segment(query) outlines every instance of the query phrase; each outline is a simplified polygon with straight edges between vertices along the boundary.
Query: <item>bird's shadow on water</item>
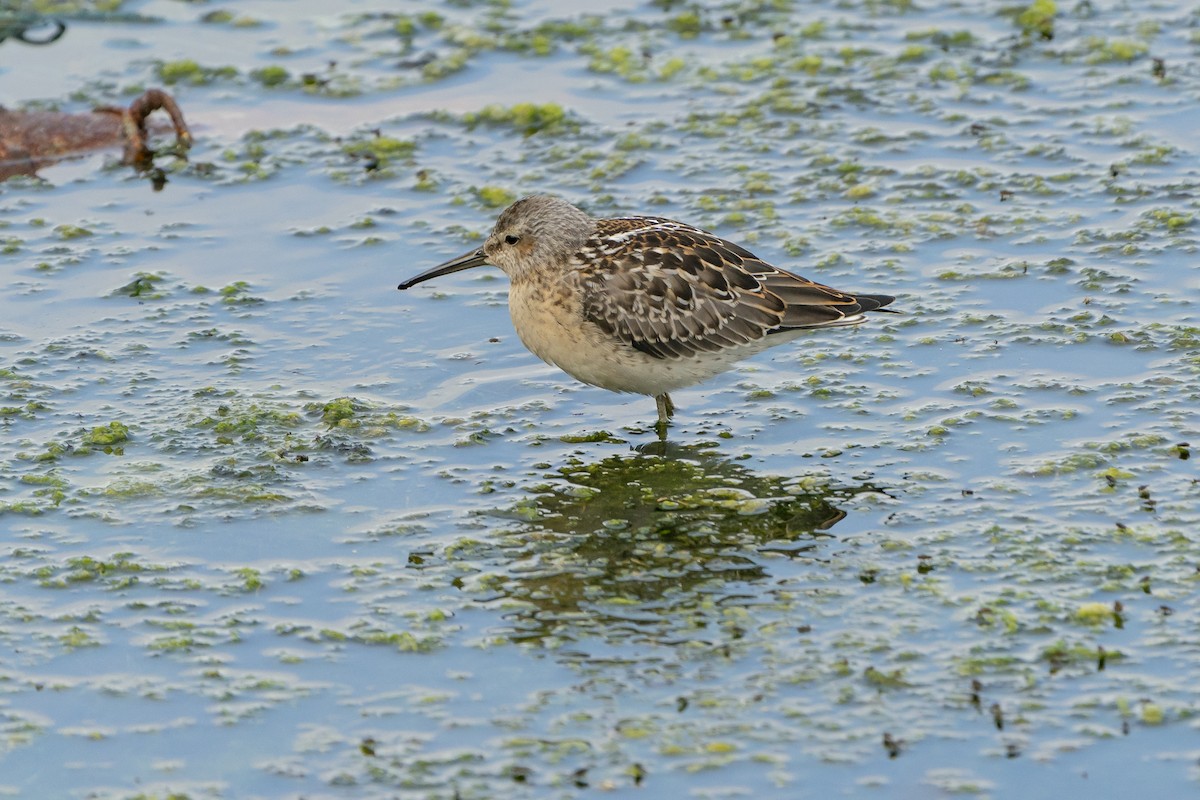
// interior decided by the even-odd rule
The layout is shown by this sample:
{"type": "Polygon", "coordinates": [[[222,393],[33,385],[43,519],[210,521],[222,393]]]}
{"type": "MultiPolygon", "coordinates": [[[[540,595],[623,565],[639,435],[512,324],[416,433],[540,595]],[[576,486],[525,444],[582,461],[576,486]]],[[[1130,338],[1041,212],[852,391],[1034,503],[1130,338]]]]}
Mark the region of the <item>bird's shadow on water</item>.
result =
{"type": "Polygon", "coordinates": [[[551,472],[526,497],[511,506],[486,512],[486,517],[511,519],[512,525],[498,532],[506,577],[494,585],[508,601],[518,601],[509,636],[520,641],[651,636],[656,639],[675,638],[696,629],[694,617],[703,609],[746,592],[749,585],[770,579],[777,564],[811,563],[818,570],[830,557],[829,544],[837,539],[829,530],[847,516],[839,506],[860,493],[887,493],[869,482],[836,485],[820,479],[762,474],[710,447],[658,442],[591,461],[576,457],[551,472]]]}

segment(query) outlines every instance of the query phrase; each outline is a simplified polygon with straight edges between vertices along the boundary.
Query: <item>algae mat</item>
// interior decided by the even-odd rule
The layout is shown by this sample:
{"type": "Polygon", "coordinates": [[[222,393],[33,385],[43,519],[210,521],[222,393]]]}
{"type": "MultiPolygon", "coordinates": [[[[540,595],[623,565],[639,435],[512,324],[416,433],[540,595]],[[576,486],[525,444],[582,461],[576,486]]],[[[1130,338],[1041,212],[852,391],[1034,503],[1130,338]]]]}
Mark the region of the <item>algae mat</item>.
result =
{"type": "Polygon", "coordinates": [[[805,2],[560,2],[198,4],[162,2],[29,3],[4,23],[28,32],[0,42],[0,87],[8,109],[124,104],[151,85],[176,95],[197,136],[186,161],[162,153],[148,176],[119,165],[117,152],[90,152],[0,185],[0,742],[0,796],[117,798],[914,797],[1186,796],[1198,787],[1199,545],[1196,220],[1200,18],[1189,4],[805,2]],[[903,316],[790,343],[675,398],[680,410],[668,447],[656,446],[653,402],[580,386],[529,356],[511,331],[500,274],[479,269],[400,295],[395,283],[476,243],[504,204],[534,190],[558,193],[595,214],[649,213],[691,221],[822,283],[895,295],[903,316]]]}

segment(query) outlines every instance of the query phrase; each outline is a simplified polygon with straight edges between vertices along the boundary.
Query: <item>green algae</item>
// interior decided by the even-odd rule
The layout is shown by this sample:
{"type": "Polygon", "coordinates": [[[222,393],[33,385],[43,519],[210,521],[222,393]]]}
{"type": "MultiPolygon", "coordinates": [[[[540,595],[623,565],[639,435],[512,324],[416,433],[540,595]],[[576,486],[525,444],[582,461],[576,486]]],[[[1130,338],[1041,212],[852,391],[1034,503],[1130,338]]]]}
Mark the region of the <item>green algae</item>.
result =
{"type": "Polygon", "coordinates": [[[303,420],[298,412],[254,404],[248,406],[220,404],[209,414],[201,416],[192,423],[195,427],[212,431],[218,444],[229,445],[239,441],[279,442],[280,433],[300,426],[303,420]]]}
{"type": "Polygon", "coordinates": [[[1057,3],[1053,0],[1035,0],[1028,6],[1017,11],[1014,21],[1025,37],[1035,37],[1046,40],[1052,39],[1054,35],[1054,23],[1057,12],[1057,3]]]}
{"type": "Polygon", "coordinates": [[[685,39],[695,38],[703,31],[704,27],[700,14],[693,10],[689,10],[678,14],[668,19],[665,27],[685,39]]]}
{"type": "Polygon", "coordinates": [[[104,643],[90,632],[77,626],[73,626],[65,633],[59,636],[59,643],[67,650],[73,650],[85,647],[97,647],[104,643]]]}
{"type": "Polygon", "coordinates": [[[265,67],[253,70],[249,73],[250,77],[265,87],[270,88],[284,86],[292,82],[292,77],[290,73],[286,68],[275,65],[265,67]]]}
{"type": "Polygon", "coordinates": [[[260,571],[251,567],[242,567],[234,570],[234,576],[240,581],[237,585],[238,591],[251,593],[260,591],[266,587],[267,585],[260,571]]]}
{"type": "MultiPolygon", "coordinates": [[[[105,425],[95,427],[81,437],[80,441],[84,448],[96,447],[109,454],[120,455],[124,453],[124,445],[130,438],[130,430],[123,422],[113,421],[105,425]]],[[[84,452],[82,448],[77,452],[84,452]]]]}
{"type": "Polygon", "coordinates": [[[1123,39],[1108,39],[1101,37],[1089,37],[1085,43],[1086,56],[1085,61],[1091,64],[1098,64],[1110,62],[1131,61],[1147,53],[1149,45],[1139,41],[1123,39]]]}
{"type": "Polygon", "coordinates": [[[569,434],[559,437],[562,442],[570,444],[575,444],[605,442],[621,443],[623,440],[608,431],[601,430],[586,434],[569,434]]]}
{"type": "Polygon", "coordinates": [[[388,436],[393,431],[427,432],[432,428],[428,422],[392,409],[380,410],[375,404],[353,397],[340,397],[325,403],[305,403],[304,410],[310,414],[320,412],[321,420],[328,428],[354,432],[356,436],[366,439],[376,439],[388,436]]]}
{"type": "Polygon", "coordinates": [[[557,133],[578,129],[578,122],[574,121],[561,106],[555,103],[536,104],[532,103],[520,103],[510,106],[494,104],[485,106],[476,112],[470,112],[461,116],[468,129],[481,125],[511,127],[520,131],[526,136],[542,133],[557,133]]]}
{"type": "MultiPolygon", "coordinates": [[[[388,68],[417,83],[441,66],[395,67],[428,51],[469,82],[513,62],[581,76],[593,56],[564,41],[630,50],[629,75],[590,71],[590,93],[624,92],[620,125],[575,93],[567,116],[579,126],[526,137],[524,126],[441,115],[436,137],[372,169],[369,134],[336,140],[299,134],[233,143],[212,135],[216,173],[179,176],[235,204],[240,170],[267,199],[288,182],[287,205],[313,236],[275,268],[202,279],[229,292],[193,296],[190,284],[169,277],[105,304],[102,342],[66,342],[48,359],[36,339],[14,342],[1,404],[12,431],[3,500],[40,517],[8,516],[35,551],[98,520],[190,559],[204,539],[231,546],[244,529],[268,557],[295,559],[315,579],[288,591],[278,570],[233,557],[218,570],[176,562],[161,587],[130,571],[112,603],[171,595],[187,626],[121,617],[119,605],[40,629],[36,602],[6,618],[27,659],[80,641],[80,658],[132,649],[178,671],[156,706],[191,692],[221,725],[272,724],[225,664],[263,657],[289,675],[263,684],[300,710],[310,698],[283,688],[318,662],[337,693],[359,722],[289,739],[256,768],[314,794],[357,783],[365,794],[426,790],[478,798],[551,785],[565,797],[660,780],[728,782],[736,793],[786,792],[812,771],[815,792],[837,793],[871,769],[884,730],[930,765],[933,788],[981,789],[971,774],[943,775],[935,729],[980,745],[983,760],[1006,756],[993,737],[1071,738],[1071,755],[1044,750],[1038,762],[1087,764],[1100,740],[1136,755],[1146,737],[1118,737],[1113,720],[1178,727],[1191,694],[1149,667],[1150,658],[1179,652],[1179,625],[1156,605],[1190,612],[1192,510],[1186,445],[1195,349],[1169,258],[1186,258],[1194,232],[1185,147],[1143,137],[1142,103],[1113,104],[1112,87],[1150,84],[1150,64],[1090,63],[1079,125],[1049,123],[1018,91],[1056,97],[1042,66],[1083,73],[1084,11],[1057,15],[1059,42],[1014,47],[1007,19],[982,21],[974,42],[923,33],[942,25],[934,10],[878,4],[843,10],[814,6],[802,20],[778,3],[724,10],[685,6],[562,22],[564,33],[538,38],[521,10],[476,3],[446,8],[437,26],[387,15],[345,30],[338,71],[314,73],[312,83],[388,68]],[[593,465],[643,442],[616,399],[535,376],[511,382],[522,398],[563,393],[560,402],[473,415],[444,393],[429,401],[430,342],[409,339],[431,311],[414,302],[378,330],[357,295],[292,302],[223,303],[225,297],[287,298],[291,281],[309,281],[303,257],[364,228],[413,249],[483,230],[495,208],[477,189],[495,189],[494,204],[528,191],[557,191],[602,212],[651,211],[716,227],[768,258],[802,254],[792,267],[835,286],[901,295],[885,334],[814,335],[696,391],[670,441],[708,442],[745,473],[610,467],[593,465]],[[408,738],[371,723],[449,694],[425,686],[395,699],[346,688],[344,665],[387,671],[404,688],[411,658],[489,677],[497,652],[507,668],[532,659],[558,670],[532,691],[518,682],[494,724],[477,712],[498,707],[492,681],[454,677],[470,704],[438,699],[440,716],[403,721],[408,738]],[[780,499],[800,484],[761,482],[756,470],[808,477],[817,463],[832,476],[827,503],[850,516],[823,535],[804,512],[783,523],[780,499]],[[363,187],[338,176],[392,169],[396,194],[346,213],[306,209],[297,175],[330,176],[329,194],[363,187]],[[129,453],[162,463],[162,473],[122,473],[133,459],[71,458],[85,433],[116,415],[90,406],[94,396],[128,409],[129,453]],[[313,364],[291,354],[311,338],[354,354],[354,331],[401,342],[370,381],[340,371],[323,349],[313,364]],[[412,649],[427,632],[403,616],[434,597],[463,629],[439,628],[428,650],[412,649]],[[305,560],[330,513],[354,507],[331,528],[352,527],[336,555],[305,560]],[[1122,599],[1122,690],[1131,698],[1119,712],[1106,663],[1122,599]],[[868,473],[898,487],[895,498],[835,491],[868,473]],[[496,746],[448,751],[445,719],[496,746]],[[701,28],[682,51],[668,20],[694,11],[701,28]],[[899,136],[880,121],[899,109],[932,137],[899,136]],[[190,602],[228,617],[234,636],[185,609],[190,602]],[[318,607],[327,584],[345,590],[331,619],[318,607]],[[275,515],[317,535],[284,535],[263,524],[275,515]],[[173,382],[175,344],[195,376],[173,382]],[[768,59],[724,49],[741,36],[768,59]],[[601,728],[616,732],[603,750],[587,744],[601,728]],[[421,186],[421,214],[408,214],[412,186],[421,186]],[[195,528],[177,541],[162,531],[174,523],[195,528]],[[628,442],[588,440],[602,426],[628,442]],[[267,585],[244,592],[241,568],[267,585]],[[459,50],[440,31],[465,26],[459,50]],[[371,500],[370,485],[388,484],[388,501],[371,500]],[[228,537],[227,518],[256,522],[228,537]],[[428,436],[400,436],[402,419],[428,436]],[[1002,734],[987,711],[1003,706],[1002,734]]],[[[117,247],[138,237],[90,208],[74,263],[105,270],[104,290],[145,269],[187,270],[186,239],[159,239],[165,261],[117,247]]],[[[20,250],[52,268],[18,273],[59,294],[76,271],[20,220],[13,216],[20,250]]],[[[449,332],[442,352],[470,352],[484,371],[526,356],[508,337],[491,353],[474,330],[449,332]]],[[[63,595],[93,606],[105,579],[63,581],[63,595]]],[[[263,94],[248,65],[221,92],[263,94]]],[[[480,284],[466,298],[479,311],[496,304],[499,285],[480,284]]],[[[995,786],[1013,792],[1026,759],[1010,759],[995,786]]],[[[372,75],[358,85],[379,94],[385,81],[372,75]]],[[[1167,75],[1187,83],[1168,49],[1167,75]]],[[[19,603],[22,575],[4,574],[19,603]]],[[[8,196],[40,198],[18,182],[8,196]]],[[[1149,37],[1116,23],[1113,35],[1149,37]]]]}
{"type": "Polygon", "coordinates": [[[501,187],[493,186],[483,186],[474,188],[474,194],[478,201],[486,208],[498,209],[502,209],[508,206],[518,198],[513,192],[501,187]]]}
{"type": "Polygon", "coordinates": [[[167,295],[160,287],[167,277],[162,272],[154,273],[138,272],[130,282],[112,291],[111,295],[123,295],[144,300],[154,300],[161,299],[167,295]]]}
{"type": "Polygon", "coordinates": [[[168,85],[184,84],[198,86],[209,84],[219,80],[226,80],[238,76],[237,68],[231,66],[211,67],[206,67],[191,59],[183,59],[174,61],[160,61],[154,66],[158,80],[168,85]]]}
{"type": "Polygon", "coordinates": [[[584,45],[581,51],[590,56],[588,67],[591,71],[603,74],[615,74],[629,81],[639,82],[647,79],[647,71],[644,59],[636,56],[631,48],[625,46],[621,46],[605,49],[597,45],[584,45]]]}
{"type": "Polygon", "coordinates": [[[81,226],[68,224],[60,224],[53,229],[58,238],[64,240],[70,240],[84,238],[93,236],[94,232],[87,228],[81,226]]]}
{"type": "Polygon", "coordinates": [[[221,297],[221,303],[228,305],[254,305],[264,303],[264,299],[250,294],[251,285],[246,281],[239,280],[220,288],[218,292],[221,297]]]}
{"type": "Polygon", "coordinates": [[[352,398],[339,398],[325,404],[322,409],[322,421],[331,427],[342,425],[349,427],[353,426],[356,413],[364,407],[360,404],[356,404],[352,398]]]}
{"type": "Polygon", "coordinates": [[[344,152],[351,156],[360,158],[368,156],[375,159],[376,167],[382,166],[386,167],[394,162],[404,164],[411,164],[417,149],[417,143],[412,140],[399,139],[378,134],[371,138],[346,143],[343,147],[344,152]]]}
{"type": "Polygon", "coordinates": [[[914,222],[906,216],[893,211],[880,213],[864,206],[856,206],[839,213],[831,219],[830,224],[835,227],[857,227],[870,228],[900,236],[906,236],[912,233],[916,226],[914,222]]]}

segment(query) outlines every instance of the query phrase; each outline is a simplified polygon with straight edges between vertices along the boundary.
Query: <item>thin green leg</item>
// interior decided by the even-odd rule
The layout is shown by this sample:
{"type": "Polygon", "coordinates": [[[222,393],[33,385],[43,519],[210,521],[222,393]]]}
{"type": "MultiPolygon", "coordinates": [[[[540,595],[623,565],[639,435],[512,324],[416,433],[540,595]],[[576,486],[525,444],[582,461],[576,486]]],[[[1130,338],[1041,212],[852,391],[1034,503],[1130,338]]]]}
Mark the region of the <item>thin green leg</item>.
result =
{"type": "Polygon", "coordinates": [[[655,427],[661,439],[665,440],[670,418],[673,416],[675,409],[674,404],[667,393],[656,396],[656,400],[658,415],[658,420],[655,427]]]}

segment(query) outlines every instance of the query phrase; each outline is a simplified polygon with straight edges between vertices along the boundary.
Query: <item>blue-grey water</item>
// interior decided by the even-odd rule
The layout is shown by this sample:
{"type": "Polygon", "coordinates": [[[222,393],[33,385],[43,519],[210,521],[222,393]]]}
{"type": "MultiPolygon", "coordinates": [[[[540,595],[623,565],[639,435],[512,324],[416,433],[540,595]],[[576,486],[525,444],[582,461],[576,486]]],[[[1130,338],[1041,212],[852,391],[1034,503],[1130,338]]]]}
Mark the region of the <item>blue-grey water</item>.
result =
{"type": "Polygon", "coordinates": [[[0,185],[0,797],[45,798],[943,797],[1188,796],[1198,789],[1200,510],[1196,235],[1200,18],[1191,4],[812,2],[566,2],[160,2],[55,4],[66,33],[51,45],[0,42],[0,101],[8,109],[126,104],[145,87],[163,85],[179,100],[197,139],[186,162],[160,154],[164,189],[119,163],[120,148],[86,152],[0,185]],[[473,245],[508,200],[536,191],[556,192],[596,214],[650,213],[683,219],[745,244],[766,259],[842,289],[895,294],[900,315],[791,342],[674,398],[679,409],[666,453],[655,445],[653,400],[584,387],[529,355],[511,330],[499,271],[463,272],[400,294],[396,283],[473,245]]]}

